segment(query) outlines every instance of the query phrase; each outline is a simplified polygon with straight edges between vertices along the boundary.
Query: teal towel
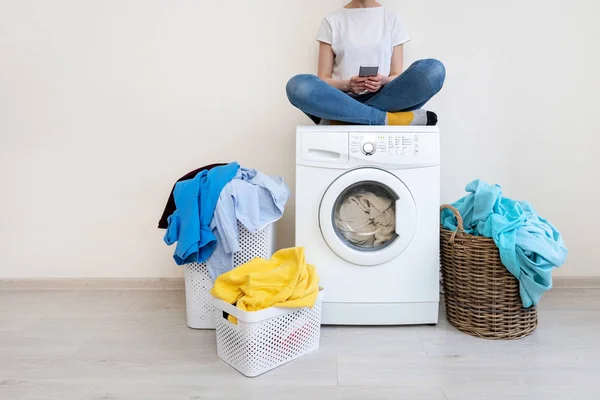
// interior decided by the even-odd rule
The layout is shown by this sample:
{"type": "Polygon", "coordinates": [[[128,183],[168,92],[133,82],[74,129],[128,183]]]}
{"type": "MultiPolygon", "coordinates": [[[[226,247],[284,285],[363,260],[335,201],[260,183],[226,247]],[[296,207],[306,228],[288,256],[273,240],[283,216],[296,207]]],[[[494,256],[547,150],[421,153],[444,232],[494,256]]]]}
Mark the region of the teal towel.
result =
{"type": "MultiPolygon", "coordinates": [[[[503,197],[501,187],[497,185],[490,185],[480,180],[475,180],[465,187],[470,194],[452,204],[462,216],[466,233],[477,236],[491,237],[498,246],[502,263],[520,281],[520,294],[524,308],[537,305],[544,292],[552,288],[552,268],[561,266],[565,262],[568,252],[560,233],[550,222],[538,216],[529,203],[503,197]]],[[[441,214],[441,223],[444,228],[453,231],[457,229],[456,220],[451,211],[443,210],[441,214]]]]}

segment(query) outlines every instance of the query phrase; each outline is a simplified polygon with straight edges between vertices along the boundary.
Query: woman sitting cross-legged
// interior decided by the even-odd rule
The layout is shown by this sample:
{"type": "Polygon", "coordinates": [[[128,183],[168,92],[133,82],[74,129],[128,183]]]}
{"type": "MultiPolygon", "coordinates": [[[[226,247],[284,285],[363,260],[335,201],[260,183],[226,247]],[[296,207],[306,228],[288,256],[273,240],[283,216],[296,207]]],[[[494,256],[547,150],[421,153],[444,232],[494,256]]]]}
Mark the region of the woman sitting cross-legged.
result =
{"type": "Polygon", "coordinates": [[[339,123],[370,125],[436,125],[437,114],[421,109],[442,88],[446,73],[444,65],[440,61],[433,59],[418,60],[403,72],[403,46],[409,39],[400,18],[374,0],[353,0],[342,9],[326,17],[323,21],[317,36],[319,47],[318,76],[305,74],[294,76],[288,83],[286,88],[289,101],[318,124],[323,120],[339,123]],[[364,69],[371,76],[358,76],[362,66],[379,67],[364,69]],[[373,69],[379,69],[376,75],[372,74],[373,69]]]}

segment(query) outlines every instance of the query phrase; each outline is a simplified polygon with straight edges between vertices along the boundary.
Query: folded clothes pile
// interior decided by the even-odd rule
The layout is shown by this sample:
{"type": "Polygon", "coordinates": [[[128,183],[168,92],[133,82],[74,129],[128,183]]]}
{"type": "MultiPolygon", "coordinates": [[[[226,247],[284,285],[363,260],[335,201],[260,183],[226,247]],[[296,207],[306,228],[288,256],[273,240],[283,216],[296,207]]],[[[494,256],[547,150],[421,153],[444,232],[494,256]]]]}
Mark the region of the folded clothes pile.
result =
{"type": "MultiPolygon", "coordinates": [[[[472,235],[492,238],[499,249],[501,260],[511,274],[520,281],[520,294],[524,308],[537,305],[543,293],[552,287],[552,279],[551,270],[562,265],[565,261],[568,253],[560,233],[549,221],[537,215],[529,203],[522,201],[516,201],[502,196],[502,188],[497,185],[490,185],[480,180],[476,180],[467,185],[466,190],[469,194],[452,204],[460,213],[464,223],[465,232],[472,235]]],[[[456,217],[448,210],[442,210],[441,223],[444,228],[453,231],[457,229],[456,217]]]]}
{"type": "Polygon", "coordinates": [[[227,164],[214,164],[193,171],[181,178],[175,185],[159,224],[159,228],[167,229],[163,240],[169,245],[177,243],[173,258],[178,265],[206,262],[210,274],[213,280],[233,268],[233,254],[240,250],[237,224],[237,220],[251,233],[255,233],[281,218],[290,193],[283,179],[268,176],[258,171],[241,167],[235,162],[227,164]]]}

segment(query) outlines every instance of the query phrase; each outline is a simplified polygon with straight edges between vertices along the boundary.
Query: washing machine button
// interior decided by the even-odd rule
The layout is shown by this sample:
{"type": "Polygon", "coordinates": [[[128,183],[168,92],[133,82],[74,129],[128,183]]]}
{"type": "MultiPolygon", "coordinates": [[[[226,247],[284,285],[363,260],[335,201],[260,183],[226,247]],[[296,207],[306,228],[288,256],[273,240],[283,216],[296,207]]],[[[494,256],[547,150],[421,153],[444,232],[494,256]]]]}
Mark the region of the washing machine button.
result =
{"type": "Polygon", "coordinates": [[[375,147],[373,143],[369,142],[367,142],[363,144],[363,153],[366,155],[373,155],[375,151],[375,147]]]}

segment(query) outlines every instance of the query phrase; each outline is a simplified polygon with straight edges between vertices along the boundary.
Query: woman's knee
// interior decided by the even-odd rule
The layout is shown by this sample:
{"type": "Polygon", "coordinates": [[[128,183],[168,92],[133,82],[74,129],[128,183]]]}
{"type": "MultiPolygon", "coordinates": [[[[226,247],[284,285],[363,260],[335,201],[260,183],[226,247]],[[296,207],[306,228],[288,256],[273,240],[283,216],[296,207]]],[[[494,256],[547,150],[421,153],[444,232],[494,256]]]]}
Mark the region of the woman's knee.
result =
{"type": "Polygon", "coordinates": [[[314,87],[315,81],[320,80],[315,75],[305,74],[301,74],[293,77],[289,80],[286,86],[286,91],[288,98],[292,104],[296,105],[305,103],[310,97],[314,87]]]}
{"type": "Polygon", "coordinates": [[[436,93],[440,91],[445,81],[446,73],[446,69],[444,65],[441,61],[434,59],[425,59],[419,61],[418,67],[421,73],[427,81],[429,85],[436,93]]]}

